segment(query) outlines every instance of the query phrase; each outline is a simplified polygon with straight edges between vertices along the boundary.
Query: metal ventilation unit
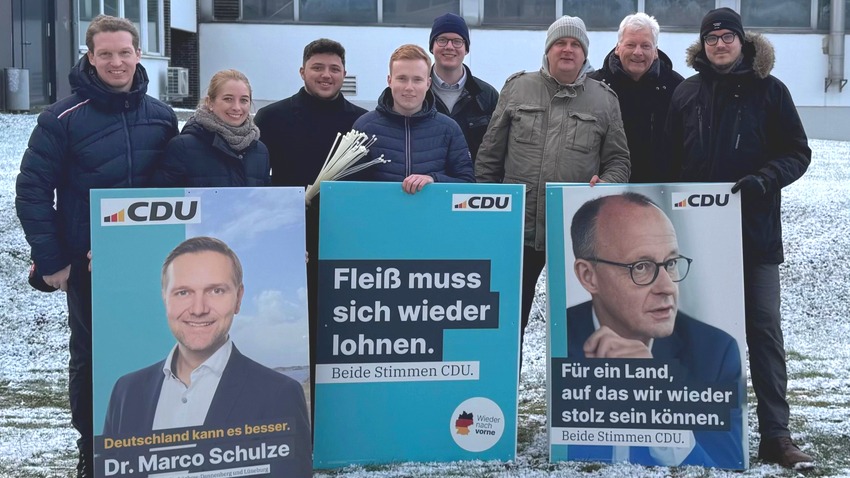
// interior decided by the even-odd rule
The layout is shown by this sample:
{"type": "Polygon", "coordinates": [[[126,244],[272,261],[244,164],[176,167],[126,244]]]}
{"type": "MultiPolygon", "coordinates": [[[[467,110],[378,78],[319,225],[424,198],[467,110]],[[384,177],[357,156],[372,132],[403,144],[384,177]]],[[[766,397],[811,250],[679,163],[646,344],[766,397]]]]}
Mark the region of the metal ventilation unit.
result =
{"type": "Polygon", "coordinates": [[[347,97],[352,97],[357,95],[357,83],[356,76],[345,76],[343,80],[343,84],[341,90],[342,94],[347,97]]]}
{"type": "Polygon", "coordinates": [[[173,100],[185,98],[189,96],[189,69],[181,67],[167,67],[167,85],[166,98],[169,100],[173,100]]]}
{"type": "Polygon", "coordinates": [[[240,6],[240,0],[213,0],[213,18],[218,21],[233,21],[237,20],[241,17],[240,6]]]}

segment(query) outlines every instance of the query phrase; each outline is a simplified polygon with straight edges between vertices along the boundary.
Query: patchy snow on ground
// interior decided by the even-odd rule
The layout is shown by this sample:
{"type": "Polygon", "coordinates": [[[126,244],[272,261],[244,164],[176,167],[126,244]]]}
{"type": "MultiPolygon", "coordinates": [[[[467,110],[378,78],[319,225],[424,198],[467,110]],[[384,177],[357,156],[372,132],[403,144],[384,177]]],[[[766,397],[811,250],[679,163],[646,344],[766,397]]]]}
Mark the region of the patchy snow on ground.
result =
{"type": "MultiPolygon", "coordinates": [[[[783,191],[783,216],[786,261],[781,268],[783,290],[782,307],[789,374],[788,394],[792,413],[791,431],[804,450],[815,455],[819,468],[807,476],[850,476],[850,351],[850,143],[811,140],[814,158],[807,175],[783,191]]],[[[14,184],[21,158],[37,118],[33,115],[0,115],[0,315],[0,476],[31,477],[69,477],[76,462],[74,443],[77,435],[71,427],[67,403],[67,327],[63,293],[44,294],[31,290],[26,281],[29,251],[14,211],[14,184]]],[[[384,466],[356,467],[316,472],[316,477],[347,476],[359,478],[398,477],[624,477],[794,477],[798,473],[756,461],[757,439],[755,406],[749,406],[751,468],[742,474],[694,467],[673,468],[577,463],[549,464],[546,437],[545,375],[545,288],[542,279],[526,337],[520,388],[519,450],[515,462],[404,463],[384,466]]]]}

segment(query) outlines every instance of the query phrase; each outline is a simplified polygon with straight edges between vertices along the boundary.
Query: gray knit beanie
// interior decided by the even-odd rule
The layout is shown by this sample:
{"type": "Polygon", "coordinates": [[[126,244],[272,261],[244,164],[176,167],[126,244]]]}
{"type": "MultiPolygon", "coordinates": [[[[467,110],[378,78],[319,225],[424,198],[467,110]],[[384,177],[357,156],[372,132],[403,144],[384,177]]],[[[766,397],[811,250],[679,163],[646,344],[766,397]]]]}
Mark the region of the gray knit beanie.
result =
{"type": "Polygon", "coordinates": [[[577,39],[581,44],[586,58],[588,54],[589,42],[585,25],[582,19],[578,17],[574,17],[565,15],[557,20],[548,28],[544,53],[547,53],[551,46],[559,39],[565,37],[569,37],[577,39]]]}

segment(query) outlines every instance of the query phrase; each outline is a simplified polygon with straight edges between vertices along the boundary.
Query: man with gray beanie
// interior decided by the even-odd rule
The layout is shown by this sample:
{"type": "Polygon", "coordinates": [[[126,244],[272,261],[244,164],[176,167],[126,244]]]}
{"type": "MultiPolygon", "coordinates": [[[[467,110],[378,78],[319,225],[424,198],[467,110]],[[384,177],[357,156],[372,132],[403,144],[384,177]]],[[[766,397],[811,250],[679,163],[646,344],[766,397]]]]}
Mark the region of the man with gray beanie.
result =
{"type": "Polygon", "coordinates": [[[524,333],[533,300],[538,277],[545,263],[545,187],[548,182],[628,182],[630,173],[629,153],[617,97],[608,86],[586,76],[590,68],[586,61],[589,43],[584,22],[578,17],[565,16],[552,23],[547,32],[542,67],[536,72],[519,72],[508,78],[501,92],[497,106],[478,153],[475,169],[477,182],[524,184],[526,189],[524,251],[522,286],[521,325],[524,333]]]}
{"type": "Polygon", "coordinates": [[[813,458],[800,450],[790,437],[789,424],[790,409],[786,397],[787,377],[781,320],[779,264],[784,260],[781,230],[781,189],[801,177],[812,159],[804,129],[788,89],[782,82],[770,74],[774,61],[774,48],[761,34],[744,32],[740,15],[729,7],[709,11],[702,21],[699,39],[687,50],[686,61],[698,72],[678,86],[673,95],[665,129],[672,152],[673,180],[689,182],[732,182],[731,193],[742,193],[743,249],[746,335],[753,388],[758,401],[757,412],[760,437],[758,457],[764,461],[796,469],[813,468],[813,458]]]}
{"type": "Polygon", "coordinates": [[[490,84],[472,75],[471,71],[463,62],[469,51],[470,42],[468,26],[463,18],[452,13],[447,13],[434,19],[429,41],[429,48],[434,57],[434,65],[431,72],[431,91],[434,96],[437,111],[450,117],[458,123],[467,142],[473,162],[498,100],[498,93],[490,84]]]}

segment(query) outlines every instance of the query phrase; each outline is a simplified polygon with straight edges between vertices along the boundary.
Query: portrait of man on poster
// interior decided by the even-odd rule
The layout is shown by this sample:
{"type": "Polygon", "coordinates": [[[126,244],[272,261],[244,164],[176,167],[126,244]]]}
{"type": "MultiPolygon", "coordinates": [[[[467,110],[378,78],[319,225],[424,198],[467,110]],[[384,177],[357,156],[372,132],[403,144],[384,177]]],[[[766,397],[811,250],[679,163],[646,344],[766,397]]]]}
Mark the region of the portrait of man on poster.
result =
{"type": "MultiPolygon", "coordinates": [[[[742,366],[737,341],[727,332],[684,313],[679,308],[679,284],[686,279],[696,262],[680,249],[676,230],[667,215],[647,196],[632,191],[595,198],[584,203],[573,216],[570,231],[574,258],[573,269],[579,283],[591,295],[591,300],[567,308],[567,353],[569,357],[613,359],[654,359],[677,362],[685,375],[676,379],[701,383],[741,383],[742,366]]],[[[741,408],[734,407],[730,433],[734,440],[702,439],[719,433],[696,431],[693,448],[672,449],[664,447],[631,447],[630,455],[607,457],[606,461],[620,459],[635,460],[635,453],[648,452],[655,463],[670,466],[692,463],[711,463],[712,456],[730,456],[742,440],[741,408]]]]}
{"type": "Polygon", "coordinates": [[[170,252],[162,265],[161,288],[169,328],[177,342],[164,360],[119,378],[112,391],[103,428],[104,437],[140,436],[158,430],[189,427],[221,428],[286,422],[295,434],[292,458],[309,477],[312,462],[311,453],[310,425],[303,388],[296,380],[258,363],[242,354],[230,338],[230,329],[240,309],[245,291],[241,261],[226,243],[216,238],[200,236],[185,240],[170,252]]]}

